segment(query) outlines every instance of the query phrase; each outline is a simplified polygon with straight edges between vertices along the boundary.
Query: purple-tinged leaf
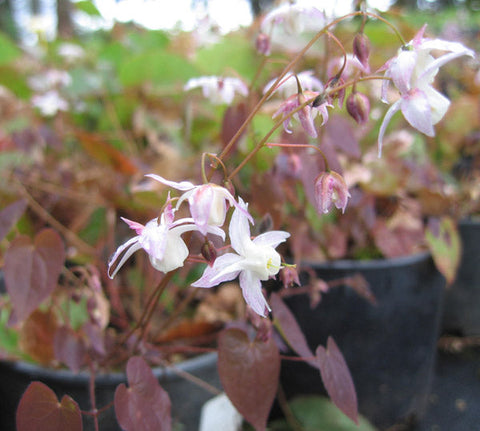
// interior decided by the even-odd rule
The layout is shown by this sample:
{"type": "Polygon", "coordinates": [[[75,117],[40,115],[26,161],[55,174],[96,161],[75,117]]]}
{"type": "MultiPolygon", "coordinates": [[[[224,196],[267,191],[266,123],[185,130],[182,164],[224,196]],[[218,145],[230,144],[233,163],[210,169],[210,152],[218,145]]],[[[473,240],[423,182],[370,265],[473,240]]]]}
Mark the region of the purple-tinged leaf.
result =
{"type": "Polygon", "coordinates": [[[308,345],[304,335],[295,318],[289,309],[278,294],[272,293],[269,299],[270,304],[273,313],[275,326],[290,347],[301,357],[305,358],[306,362],[318,369],[318,361],[314,360],[314,355],[308,345]]]}
{"type": "Polygon", "coordinates": [[[15,202],[2,209],[0,212],[0,241],[7,235],[10,230],[17,222],[24,212],[27,205],[26,201],[22,199],[15,202]]]}
{"type": "Polygon", "coordinates": [[[439,220],[437,219],[430,219],[425,233],[425,237],[436,266],[446,279],[447,285],[451,285],[455,279],[460,262],[461,254],[461,239],[457,228],[452,219],[445,217],[439,220]]]}
{"type": "Polygon", "coordinates": [[[69,367],[74,373],[78,372],[85,363],[86,355],[86,349],[83,340],[71,329],[64,326],[57,330],[54,337],[54,354],[56,359],[69,367]]]}
{"type": "Polygon", "coordinates": [[[55,288],[64,263],[65,255],[64,245],[58,233],[52,229],[46,229],[37,234],[33,243],[27,236],[20,236],[13,240],[5,255],[4,273],[6,288],[12,302],[15,319],[11,324],[22,322],[46,299],[48,298],[55,288]]]}
{"type": "Polygon", "coordinates": [[[257,340],[251,341],[243,330],[234,328],[225,330],[220,334],[218,344],[218,371],[225,392],[238,411],[257,431],[261,431],[266,429],[267,420],[277,391],[280,369],[280,357],[278,349],[272,337],[266,342],[257,340]]]}
{"type": "Polygon", "coordinates": [[[171,431],[171,403],[167,392],[161,387],[147,363],[140,357],[133,357],[128,361],[126,371],[129,387],[127,388],[125,384],[120,384],[115,391],[114,403],[117,420],[124,431],[171,431]]]}
{"type": "Polygon", "coordinates": [[[316,353],[317,358],[323,383],[333,403],[348,417],[358,425],[358,406],[356,393],[353,381],[349,369],[341,352],[332,337],[329,337],[327,341],[327,348],[322,346],[318,346],[316,353]]]}
{"type": "Polygon", "coordinates": [[[81,413],[78,404],[71,397],[64,395],[60,403],[52,389],[40,382],[32,382],[27,388],[20,401],[16,414],[17,431],[43,431],[47,430],[52,431],[83,431],[81,413]]]}

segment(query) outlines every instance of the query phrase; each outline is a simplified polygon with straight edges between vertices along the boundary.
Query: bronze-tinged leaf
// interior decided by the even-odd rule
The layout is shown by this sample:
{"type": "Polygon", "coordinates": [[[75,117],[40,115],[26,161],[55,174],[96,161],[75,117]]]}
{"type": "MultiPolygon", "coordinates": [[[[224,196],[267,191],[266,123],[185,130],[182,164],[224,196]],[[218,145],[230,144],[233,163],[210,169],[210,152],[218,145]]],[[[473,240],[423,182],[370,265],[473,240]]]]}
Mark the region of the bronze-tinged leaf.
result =
{"type": "Polygon", "coordinates": [[[225,330],[219,335],[218,346],[218,371],[225,392],[239,413],[253,426],[256,431],[261,431],[266,429],[267,420],[277,391],[280,369],[280,356],[276,344],[271,336],[267,342],[257,340],[251,341],[243,330],[235,328],[225,330]]]}
{"type": "Polygon", "coordinates": [[[127,388],[125,384],[120,384],[115,391],[114,404],[116,416],[119,424],[126,431],[171,431],[171,403],[167,392],[159,384],[150,368],[143,358],[139,357],[133,357],[128,360],[126,371],[129,387],[127,388]]]}
{"type": "Polygon", "coordinates": [[[15,225],[26,209],[27,203],[25,200],[21,199],[11,204],[4,208],[0,212],[0,241],[7,235],[11,228],[15,225]]]}
{"type": "Polygon", "coordinates": [[[76,135],[84,149],[89,155],[104,165],[110,166],[117,171],[130,176],[137,173],[138,169],[132,161],[120,151],[107,142],[99,135],[82,131],[77,131],[76,135]]]}
{"type": "Polygon", "coordinates": [[[436,266],[438,270],[442,273],[446,280],[448,285],[452,284],[455,279],[460,262],[461,256],[461,239],[457,227],[451,218],[447,217],[439,219],[430,219],[425,233],[426,241],[428,245],[436,266]]]}
{"type": "Polygon", "coordinates": [[[50,311],[43,312],[39,310],[35,310],[22,325],[19,335],[19,345],[23,352],[27,353],[36,361],[41,364],[46,365],[50,364],[54,358],[54,335],[57,329],[57,322],[54,314],[50,311]]]}
{"type": "Polygon", "coordinates": [[[318,361],[314,360],[314,355],[308,345],[305,337],[294,316],[278,294],[272,293],[269,299],[273,314],[275,326],[290,347],[300,356],[304,358],[311,365],[316,368],[318,368],[318,361]]]}
{"type": "Polygon", "coordinates": [[[20,236],[12,241],[5,255],[4,273],[6,288],[12,302],[15,319],[10,324],[22,322],[46,299],[48,298],[55,288],[65,260],[65,250],[63,242],[58,233],[52,229],[45,229],[37,234],[33,242],[27,236],[20,236]]]}
{"type": "Polygon", "coordinates": [[[316,351],[316,354],[320,369],[321,376],[326,390],[332,401],[343,413],[358,425],[358,406],[356,393],[353,381],[349,369],[341,352],[332,337],[329,337],[327,341],[327,348],[319,345],[316,351]]]}
{"type": "Polygon", "coordinates": [[[32,382],[27,388],[20,401],[16,414],[17,431],[79,431],[83,430],[81,414],[78,404],[71,397],[64,395],[60,403],[55,393],[47,386],[40,382],[32,382]]]}
{"type": "Polygon", "coordinates": [[[69,327],[64,326],[56,330],[53,341],[55,358],[69,367],[74,372],[78,372],[85,363],[86,357],[86,348],[83,339],[79,336],[69,327]]]}
{"type": "MultiPolygon", "coordinates": [[[[245,102],[238,103],[240,104],[229,106],[225,112],[224,117],[222,123],[221,133],[220,135],[223,146],[225,147],[235,135],[244,122],[247,117],[248,113],[247,107],[245,102]]],[[[245,130],[236,140],[234,144],[231,148],[227,155],[235,150],[239,140],[245,132],[245,130]]]]}
{"type": "Polygon", "coordinates": [[[211,334],[218,330],[219,326],[215,322],[201,321],[193,321],[189,319],[184,319],[160,334],[155,340],[156,343],[166,343],[179,340],[191,339],[211,334]]]}

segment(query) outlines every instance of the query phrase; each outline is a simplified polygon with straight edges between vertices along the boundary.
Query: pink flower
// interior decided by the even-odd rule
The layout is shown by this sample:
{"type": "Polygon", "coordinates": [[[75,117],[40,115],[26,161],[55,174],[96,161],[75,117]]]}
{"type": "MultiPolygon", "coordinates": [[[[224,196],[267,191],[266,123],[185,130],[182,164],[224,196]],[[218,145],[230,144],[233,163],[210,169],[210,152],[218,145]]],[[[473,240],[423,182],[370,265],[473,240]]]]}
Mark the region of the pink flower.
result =
{"type": "Polygon", "coordinates": [[[248,213],[247,205],[239,198],[239,205],[233,213],[229,228],[232,249],[237,253],[228,253],[216,258],[212,267],[208,266],[200,279],[191,286],[209,288],[234,279],[238,276],[243,295],[248,305],[259,315],[265,316],[265,310],[270,309],[263,295],[261,282],[275,276],[281,268],[281,258],[275,248],[289,237],[289,233],[282,231],[271,231],[261,234],[252,240],[250,235],[249,218],[244,214],[248,213]]]}
{"type": "Polygon", "coordinates": [[[193,78],[188,81],[184,87],[184,90],[187,91],[196,88],[201,88],[203,93],[204,97],[209,99],[213,104],[231,104],[234,98],[236,93],[246,96],[248,95],[248,88],[244,82],[237,78],[209,76],[202,76],[204,77],[193,78]]]}
{"type": "MultiPolygon", "coordinates": [[[[144,227],[142,224],[123,218],[122,219],[138,234],[119,247],[110,259],[108,265],[108,274],[110,278],[113,278],[129,257],[139,249],[144,249],[149,256],[150,261],[153,267],[158,270],[165,273],[181,267],[188,256],[189,252],[187,247],[181,236],[184,232],[197,230],[198,228],[193,222],[192,218],[185,218],[174,221],[174,212],[169,203],[166,209],[159,219],[157,218],[150,220],[144,227]]],[[[206,231],[225,238],[224,232],[218,228],[208,227],[206,231]]]]}
{"type": "MultiPolygon", "coordinates": [[[[210,226],[222,226],[225,221],[227,210],[227,202],[233,206],[238,206],[236,200],[227,189],[216,184],[211,183],[200,185],[195,185],[188,181],[176,182],[167,180],[159,175],[151,174],[146,175],[146,176],[178,190],[185,191],[179,199],[176,205],[177,209],[186,199],[189,202],[190,210],[193,220],[199,231],[205,236],[210,226]]],[[[249,213],[246,215],[253,221],[249,213]]]]}
{"type": "Polygon", "coordinates": [[[317,207],[317,212],[321,214],[324,213],[328,213],[333,204],[344,212],[347,205],[348,199],[350,196],[346,183],[342,176],[335,171],[321,173],[317,178],[315,182],[315,196],[317,207]]]}
{"type": "MultiPolygon", "coordinates": [[[[466,55],[474,58],[474,52],[457,42],[450,42],[439,39],[429,39],[423,37],[426,25],[417,34],[414,39],[401,49],[396,57],[388,61],[384,67],[386,68],[385,77],[390,78],[400,94],[400,99],[393,103],[387,112],[380,128],[378,141],[379,157],[381,153],[383,137],[388,124],[395,113],[400,110],[411,126],[428,136],[432,137],[435,133],[433,126],[441,120],[448,109],[450,101],[432,86],[433,81],[441,66],[458,57],[466,55]],[[435,58],[430,54],[434,50],[446,51],[447,53],[435,58]]],[[[386,96],[390,80],[385,80],[382,87],[382,100],[387,103],[386,96]]]]}
{"type": "MultiPolygon", "coordinates": [[[[333,106],[326,102],[314,107],[307,105],[297,112],[284,120],[284,130],[288,133],[293,133],[289,128],[292,116],[298,120],[299,120],[303,128],[312,138],[316,138],[318,135],[314,123],[315,118],[319,113],[322,117],[322,126],[328,119],[328,112],[326,108],[333,106]]],[[[291,113],[308,100],[320,95],[317,92],[305,91],[302,93],[293,95],[283,102],[278,110],[274,113],[273,118],[279,117],[280,115],[285,116],[291,113]]]]}

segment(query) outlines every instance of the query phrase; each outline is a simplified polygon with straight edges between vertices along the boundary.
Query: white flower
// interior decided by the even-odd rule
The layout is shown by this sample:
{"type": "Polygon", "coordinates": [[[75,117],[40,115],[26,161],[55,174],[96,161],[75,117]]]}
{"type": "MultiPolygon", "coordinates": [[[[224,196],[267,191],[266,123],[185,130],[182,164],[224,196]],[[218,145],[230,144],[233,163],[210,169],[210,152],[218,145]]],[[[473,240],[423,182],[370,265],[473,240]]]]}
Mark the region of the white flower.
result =
{"type": "Polygon", "coordinates": [[[31,100],[33,106],[39,109],[43,115],[47,116],[51,116],[55,115],[59,111],[67,111],[69,108],[68,102],[60,96],[56,90],[52,90],[42,94],[34,95],[31,100]]]}
{"type": "Polygon", "coordinates": [[[231,104],[236,92],[246,97],[248,94],[248,88],[244,82],[237,78],[232,78],[228,77],[224,78],[215,76],[202,76],[204,77],[193,78],[188,81],[184,87],[184,90],[187,91],[196,88],[202,88],[202,90],[204,97],[209,99],[213,104],[231,104]]]}
{"type": "Polygon", "coordinates": [[[266,34],[271,34],[272,29],[276,26],[282,25],[286,33],[293,34],[297,34],[303,31],[317,31],[324,27],[325,23],[325,14],[318,9],[312,6],[304,4],[288,2],[270,11],[264,18],[261,24],[261,31],[266,34]]]}
{"type": "MultiPolygon", "coordinates": [[[[145,175],[168,186],[185,192],[179,199],[176,205],[176,209],[186,200],[189,202],[190,210],[193,220],[199,232],[206,235],[209,227],[216,226],[223,226],[227,211],[227,202],[234,207],[238,205],[235,199],[227,189],[216,184],[211,183],[199,185],[195,185],[188,181],[176,182],[167,180],[159,175],[151,174],[145,175]]],[[[247,213],[250,220],[251,216],[247,213]]]]}
{"type": "MultiPolygon", "coordinates": [[[[108,274],[110,278],[113,278],[126,261],[133,253],[142,248],[148,253],[151,264],[154,268],[162,272],[166,273],[182,266],[189,254],[188,248],[181,236],[184,232],[197,230],[197,226],[193,222],[192,218],[185,218],[173,221],[174,213],[169,204],[160,219],[156,218],[151,220],[144,226],[142,224],[122,218],[129,226],[132,229],[138,234],[119,247],[109,261],[108,266],[108,274]]],[[[207,231],[220,236],[224,239],[225,235],[221,229],[207,227],[207,231]]]]}
{"type": "MultiPolygon", "coordinates": [[[[458,42],[450,42],[439,39],[427,39],[423,37],[425,25],[409,44],[401,49],[397,56],[387,62],[386,67],[385,77],[390,78],[400,93],[400,98],[389,108],[381,125],[378,139],[379,157],[381,153],[383,137],[388,124],[395,113],[400,110],[411,126],[430,137],[435,135],[433,126],[441,120],[448,109],[450,101],[432,86],[433,81],[441,66],[458,57],[466,55],[474,58],[474,52],[458,42]],[[436,59],[430,54],[434,49],[447,52],[436,59]]],[[[386,96],[390,79],[382,84],[382,100],[386,103],[386,96]]]]}
{"type": "Polygon", "coordinates": [[[289,237],[289,233],[282,231],[272,231],[261,234],[252,240],[246,212],[248,213],[247,205],[239,198],[239,205],[233,213],[229,228],[229,233],[232,247],[236,253],[227,253],[217,258],[212,267],[208,266],[200,279],[191,286],[208,288],[234,279],[238,276],[243,295],[248,305],[261,316],[265,316],[265,309],[270,309],[263,295],[261,282],[275,276],[281,268],[281,258],[275,248],[289,237]]]}

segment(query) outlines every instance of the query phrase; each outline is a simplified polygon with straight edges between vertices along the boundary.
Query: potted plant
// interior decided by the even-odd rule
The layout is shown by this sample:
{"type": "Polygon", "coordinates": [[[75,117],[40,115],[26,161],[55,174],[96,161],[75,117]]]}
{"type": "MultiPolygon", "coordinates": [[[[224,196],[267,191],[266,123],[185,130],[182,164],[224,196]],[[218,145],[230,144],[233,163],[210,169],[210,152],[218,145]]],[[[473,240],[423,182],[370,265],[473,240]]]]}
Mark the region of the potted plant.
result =
{"type": "MultiPolygon", "coordinates": [[[[119,67],[120,83],[106,78],[106,94],[101,94],[112,118],[105,124],[97,116],[99,87],[66,92],[74,102],[83,101],[80,110],[61,112],[51,120],[34,120],[48,125],[49,146],[33,145],[35,157],[29,166],[20,164],[8,172],[10,205],[1,212],[5,233],[3,270],[6,286],[2,319],[7,324],[6,335],[14,342],[19,330],[20,344],[12,343],[9,352],[29,356],[52,366],[61,362],[74,371],[88,369],[90,407],[81,406],[69,395],[59,401],[47,386],[34,381],[22,396],[16,414],[17,428],[22,431],[46,415],[44,408],[56,419],[55,429],[82,429],[81,410],[86,409],[98,430],[104,410],[113,412],[122,429],[171,429],[170,398],[150,367],[170,363],[176,355],[218,350],[218,371],[223,390],[239,413],[257,430],[265,429],[278,386],[285,343],[316,372],[334,404],[354,422],[358,422],[357,396],[349,368],[333,336],[318,345],[307,338],[282,298],[297,279],[297,268],[315,255],[317,229],[334,205],[346,213],[356,197],[345,181],[348,171],[329,149],[325,132],[345,142],[366,130],[345,125],[345,118],[328,118],[333,111],[340,112],[345,92],[348,112],[358,124],[365,124],[370,110],[369,98],[358,89],[370,81],[394,82],[401,98],[391,105],[378,132],[380,150],[388,121],[399,108],[412,127],[428,135],[434,134],[433,125],[445,115],[448,103],[430,84],[439,67],[449,60],[475,54],[463,45],[426,37],[424,28],[408,44],[390,22],[368,10],[357,11],[331,21],[315,8],[290,2],[270,11],[261,21],[255,45],[246,43],[243,34],[225,37],[216,47],[202,49],[193,65],[210,73],[204,77],[181,76],[192,65],[187,58],[172,53],[183,41],[155,33],[145,46],[164,47],[152,63],[161,70],[145,68],[146,48],[136,57],[116,45],[101,50],[103,60],[119,57],[110,67],[119,67]],[[385,54],[384,76],[372,72],[368,57],[373,50],[364,30],[367,22],[385,25],[399,54],[385,54]],[[101,372],[126,369],[126,384],[117,380],[110,404],[97,405],[95,389],[101,372]],[[211,76],[219,67],[224,73],[225,63],[236,65],[239,76],[211,76]],[[320,60],[326,75],[320,79],[315,71],[301,71],[320,60]],[[284,286],[277,292],[271,292],[267,282],[279,276],[284,286]],[[70,149],[50,146],[50,142],[70,142],[70,149]],[[346,53],[346,34],[353,43],[353,54],[346,53]],[[126,143],[121,150],[110,143],[116,140],[126,143]],[[183,90],[171,86],[183,78],[183,90]],[[186,122],[179,128],[176,120],[184,115],[186,122]],[[434,61],[432,50],[445,52],[434,61]],[[298,32],[310,33],[304,43],[298,32]],[[327,42],[328,49],[320,48],[319,39],[327,42]],[[161,160],[161,165],[152,162],[152,154],[161,160]],[[235,284],[231,295],[226,293],[230,283],[235,284]],[[59,186],[70,185],[65,196],[59,186]],[[277,184],[288,182],[280,193],[277,184]],[[113,123],[114,138],[107,134],[113,123]],[[285,204],[289,214],[282,219],[285,204]],[[115,116],[121,106],[123,117],[115,116]]],[[[338,232],[348,229],[338,219],[332,226],[338,232]]],[[[139,36],[127,37],[127,47],[137,44],[139,36]]],[[[403,161],[393,154],[393,165],[403,169],[403,161]]]]}

